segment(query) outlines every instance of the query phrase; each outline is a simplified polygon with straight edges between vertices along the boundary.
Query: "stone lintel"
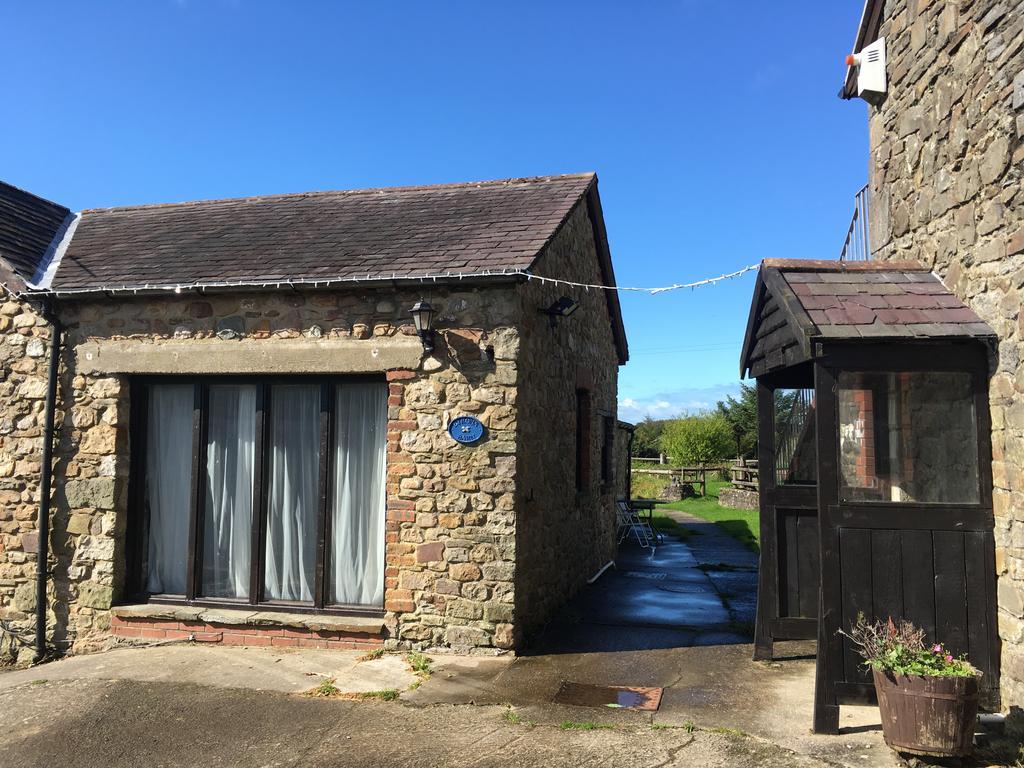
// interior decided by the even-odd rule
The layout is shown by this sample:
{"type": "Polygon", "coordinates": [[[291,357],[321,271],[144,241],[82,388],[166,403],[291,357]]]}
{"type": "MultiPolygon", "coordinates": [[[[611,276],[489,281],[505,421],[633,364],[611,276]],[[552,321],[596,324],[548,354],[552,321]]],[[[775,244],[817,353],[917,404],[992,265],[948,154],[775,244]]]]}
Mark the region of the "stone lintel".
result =
{"type": "Polygon", "coordinates": [[[132,339],[81,343],[75,349],[77,372],[87,374],[213,374],[372,373],[401,368],[417,369],[424,353],[418,337],[397,336],[366,339],[306,339],[232,340],[210,339],[152,341],[132,339]]]}

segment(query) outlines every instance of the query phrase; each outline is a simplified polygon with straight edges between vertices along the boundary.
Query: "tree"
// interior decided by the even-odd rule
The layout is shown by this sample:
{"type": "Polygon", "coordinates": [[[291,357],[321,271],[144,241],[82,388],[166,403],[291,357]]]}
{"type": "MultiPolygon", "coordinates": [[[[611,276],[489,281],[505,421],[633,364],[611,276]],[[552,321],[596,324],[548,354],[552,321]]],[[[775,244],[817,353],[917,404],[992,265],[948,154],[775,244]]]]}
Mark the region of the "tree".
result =
{"type": "Polygon", "coordinates": [[[719,411],[699,415],[687,417],[667,422],[661,436],[662,450],[671,457],[676,465],[699,465],[719,462],[729,457],[735,448],[735,443],[732,427],[719,411]]]}
{"type": "Polygon", "coordinates": [[[748,458],[756,458],[757,446],[758,420],[757,409],[757,396],[755,387],[741,383],[739,399],[728,395],[725,401],[718,401],[716,409],[728,422],[732,432],[734,451],[740,456],[748,458]]]}
{"type": "Polygon", "coordinates": [[[659,456],[660,450],[660,438],[665,422],[655,420],[648,416],[636,426],[633,442],[633,457],[655,458],[659,456]]]}

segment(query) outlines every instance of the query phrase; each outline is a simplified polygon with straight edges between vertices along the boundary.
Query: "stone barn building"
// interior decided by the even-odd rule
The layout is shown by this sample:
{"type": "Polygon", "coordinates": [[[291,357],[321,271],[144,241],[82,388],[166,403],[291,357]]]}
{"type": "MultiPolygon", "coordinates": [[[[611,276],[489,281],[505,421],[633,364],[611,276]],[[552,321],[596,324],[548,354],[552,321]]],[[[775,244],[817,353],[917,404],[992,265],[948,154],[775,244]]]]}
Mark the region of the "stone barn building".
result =
{"type": "Polygon", "coordinates": [[[478,651],[516,648],[613,555],[622,433],[616,419],[617,369],[628,357],[617,294],[538,279],[615,285],[595,176],[589,174],[465,184],[288,195],[75,212],[6,184],[0,185],[0,655],[8,660],[93,646],[111,636],[312,647],[447,647],[478,651]]]}
{"type": "MultiPolygon", "coordinates": [[[[855,51],[885,38],[887,89],[879,104],[867,107],[870,142],[868,194],[870,202],[868,255],[876,261],[914,261],[927,267],[998,334],[998,347],[990,362],[990,409],[999,633],[1001,641],[1001,691],[1004,710],[1024,702],[1024,328],[1024,116],[1024,6],[1017,0],[867,0],[856,38],[855,51]]],[[[856,70],[850,70],[841,95],[856,97],[856,70]]]]}

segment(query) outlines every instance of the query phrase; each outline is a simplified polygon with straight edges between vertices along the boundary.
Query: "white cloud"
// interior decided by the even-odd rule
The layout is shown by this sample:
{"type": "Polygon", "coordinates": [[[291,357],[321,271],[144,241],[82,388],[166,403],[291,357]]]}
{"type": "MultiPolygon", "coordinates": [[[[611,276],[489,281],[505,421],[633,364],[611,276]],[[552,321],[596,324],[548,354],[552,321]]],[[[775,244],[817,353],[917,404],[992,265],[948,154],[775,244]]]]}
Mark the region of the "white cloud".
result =
{"type": "Polygon", "coordinates": [[[711,409],[728,395],[737,395],[739,390],[738,384],[730,384],[703,388],[686,388],[673,392],[660,392],[647,397],[639,396],[620,396],[618,404],[618,415],[621,420],[637,423],[648,416],[655,419],[664,419],[711,409]]]}

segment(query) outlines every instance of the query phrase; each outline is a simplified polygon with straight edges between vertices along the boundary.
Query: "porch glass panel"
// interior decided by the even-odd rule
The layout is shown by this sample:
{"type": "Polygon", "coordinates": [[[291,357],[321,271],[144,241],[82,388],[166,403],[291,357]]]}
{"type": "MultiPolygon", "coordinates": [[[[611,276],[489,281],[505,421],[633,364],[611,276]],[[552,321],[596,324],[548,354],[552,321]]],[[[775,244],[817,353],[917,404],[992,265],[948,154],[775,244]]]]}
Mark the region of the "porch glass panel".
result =
{"type": "Polygon", "coordinates": [[[776,485],[814,485],[817,481],[817,475],[813,389],[777,389],[773,391],[775,435],[774,440],[776,485]]]}
{"type": "Polygon", "coordinates": [[[867,501],[977,504],[980,500],[977,426],[971,374],[964,372],[841,372],[838,378],[838,396],[840,499],[847,502],[867,501]]]}

